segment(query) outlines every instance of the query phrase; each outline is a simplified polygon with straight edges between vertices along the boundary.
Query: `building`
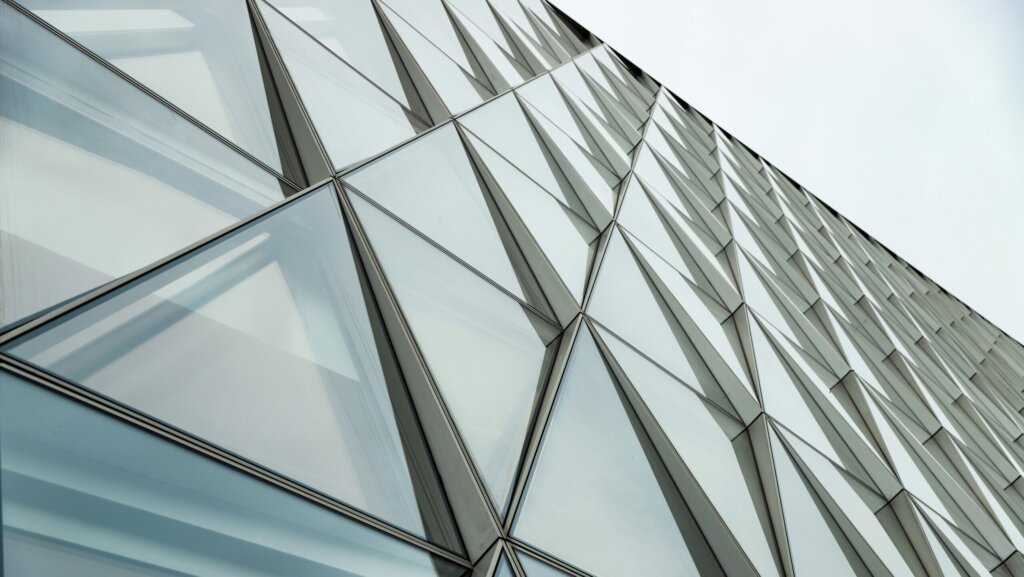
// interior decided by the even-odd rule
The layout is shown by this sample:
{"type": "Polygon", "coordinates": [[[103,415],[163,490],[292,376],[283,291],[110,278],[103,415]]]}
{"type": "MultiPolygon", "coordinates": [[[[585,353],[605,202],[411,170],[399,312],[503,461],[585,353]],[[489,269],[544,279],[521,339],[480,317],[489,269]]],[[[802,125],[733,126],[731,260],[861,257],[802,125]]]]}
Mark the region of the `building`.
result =
{"type": "Polygon", "coordinates": [[[1,0],[0,11],[0,504],[3,577],[237,576],[500,577],[1024,575],[1024,348],[543,0],[80,0],[1,0]]]}

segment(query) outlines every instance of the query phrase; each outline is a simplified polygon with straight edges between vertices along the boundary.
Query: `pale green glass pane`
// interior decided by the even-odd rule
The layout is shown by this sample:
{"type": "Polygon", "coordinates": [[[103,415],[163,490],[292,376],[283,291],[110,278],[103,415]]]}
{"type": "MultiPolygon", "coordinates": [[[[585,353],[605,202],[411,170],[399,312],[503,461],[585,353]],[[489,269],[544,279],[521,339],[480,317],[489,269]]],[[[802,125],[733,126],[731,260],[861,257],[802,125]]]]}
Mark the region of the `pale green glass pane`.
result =
{"type": "Polygon", "coordinates": [[[514,95],[509,94],[488,103],[484,106],[459,119],[460,123],[531,177],[550,193],[556,195],[565,203],[572,206],[575,194],[553,157],[546,151],[514,95]]]}
{"type": "Polygon", "coordinates": [[[587,128],[582,123],[573,113],[566,103],[558,88],[550,75],[543,75],[516,90],[523,98],[565,132],[580,146],[584,147],[591,155],[597,156],[602,153],[590,144],[592,137],[586,132],[587,128]]]}
{"type": "Polygon", "coordinates": [[[703,400],[659,369],[638,355],[613,353],[629,379],[711,502],[761,575],[780,575],[773,553],[773,534],[750,440],[744,432],[744,425],[703,400]]]}
{"type": "Polygon", "coordinates": [[[616,334],[642,351],[683,381],[707,394],[695,369],[691,360],[680,347],[682,342],[689,341],[667,307],[639,266],[619,232],[614,233],[603,257],[597,282],[587,307],[589,314],[616,334]]]}
{"type": "Polygon", "coordinates": [[[0,462],[2,466],[3,572],[10,576],[57,577],[167,577],[187,575],[241,575],[267,577],[456,577],[466,570],[431,556],[426,552],[302,499],[5,373],[0,373],[0,462]]]}
{"type": "Polygon", "coordinates": [[[851,546],[812,491],[790,458],[786,450],[774,435],[770,433],[772,453],[793,564],[797,575],[828,575],[838,577],[865,577],[870,574],[854,553],[851,546]]]}
{"type": "Polygon", "coordinates": [[[556,400],[514,530],[516,536],[589,572],[607,577],[631,577],[636,575],[683,576],[700,575],[628,416],[615,384],[588,330],[583,328],[579,334],[556,400]]]}
{"type": "Polygon", "coordinates": [[[137,270],[283,198],[281,186],[277,179],[66,43],[6,5],[0,5],[0,317],[0,325],[16,322],[128,273],[137,270]]]}
{"type": "Polygon", "coordinates": [[[454,125],[449,124],[346,176],[345,180],[377,202],[387,210],[414,227],[490,278],[525,300],[524,292],[506,250],[518,250],[514,245],[506,249],[495,223],[501,219],[482,180],[478,177],[454,125]]]}
{"type": "Polygon", "coordinates": [[[56,0],[29,0],[24,6],[202,122],[277,170],[282,168],[278,152],[253,32],[245,2],[174,2],[159,0],[136,2],[118,9],[108,3],[91,0],[70,4],[56,0]]]}
{"type": "MultiPolygon", "coordinates": [[[[530,111],[538,127],[557,149],[564,155],[567,166],[563,169],[567,172],[574,171],[583,181],[585,186],[593,196],[599,200],[610,213],[614,211],[616,199],[616,195],[613,189],[621,179],[595,158],[586,152],[561,130],[545,117],[539,114],[534,109],[530,111]]],[[[527,104],[528,111],[532,105],[527,104]]]]}
{"type": "Polygon", "coordinates": [[[495,17],[487,0],[448,0],[448,4],[465,16],[486,33],[488,37],[496,43],[505,51],[510,54],[515,54],[517,51],[514,45],[495,17]]]}
{"type": "Polygon", "coordinates": [[[334,167],[339,170],[406,140],[426,127],[397,101],[375,86],[271,7],[263,5],[262,13],[279,51],[334,167]]]}
{"type": "Polygon", "coordinates": [[[519,215],[578,302],[581,302],[599,231],[590,223],[549,194],[522,172],[499,155],[485,143],[470,134],[469,138],[475,150],[519,215]]]}
{"type": "Polygon", "coordinates": [[[432,44],[437,47],[466,71],[474,71],[476,64],[473,55],[466,50],[441,0],[382,0],[409,25],[417,30],[432,44]]]}
{"type": "Polygon", "coordinates": [[[333,188],[328,186],[170,266],[129,285],[11,344],[7,352],[47,369],[415,533],[425,535],[414,478],[430,471],[415,471],[405,455],[416,443],[400,431],[394,402],[404,402],[402,385],[385,379],[355,263],[333,188]]]}
{"type": "Polygon", "coordinates": [[[546,376],[553,348],[548,346],[559,331],[531,313],[518,303],[422,240],[364,200],[352,195],[352,201],[404,315],[497,508],[503,510],[524,442],[531,412],[538,389],[546,376]]]}
{"type": "Polygon", "coordinates": [[[749,325],[757,372],[765,412],[802,437],[837,462],[842,462],[824,428],[831,427],[822,411],[817,405],[811,393],[800,380],[795,377],[768,339],[756,318],[751,317],[749,325]]]}
{"type": "Polygon", "coordinates": [[[672,234],[648,197],[639,178],[631,177],[624,193],[624,197],[617,221],[626,230],[681,272],[686,274],[688,279],[695,282],[697,278],[680,254],[681,242],[672,234]]]}
{"type": "Polygon", "coordinates": [[[499,564],[496,570],[493,575],[493,577],[515,577],[514,573],[507,559],[503,555],[500,560],[499,564]]]}
{"type": "MultiPolygon", "coordinates": [[[[799,439],[786,435],[789,445],[818,482],[836,503],[844,515],[856,528],[860,536],[864,538],[872,550],[895,577],[910,577],[914,574],[896,545],[888,534],[886,528],[874,513],[886,505],[886,499],[872,491],[799,439]]],[[[898,525],[894,530],[903,532],[898,525]]]]}
{"type": "Polygon", "coordinates": [[[448,55],[440,50],[418,31],[386,6],[383,11],[404,42],[411,53],[450,112],[457,113],[472,107],[494,95],[493,90],[483,84],[448,55]]]}
{"type": "MultiPolygon", "coordinates": [[[[482,29],[460,12],[453,10],[452,15],[469,37],[469,41],[475,42],[482,52],[479,58],[481,63],[489,61],[496,69],[508,87],[517,86],[533,76],[532,72],[523,64],[516,60],[514,56],[507,52],[496,43],[492,41],[482,29]]],[[[495,90],[500,92],[505,87],[496,79],[492,79],[495,90]]]]}
{"type": "Polygon", "coordinates": [[[550,71],[553,78],[604,120],[608,125],[615,125],[615,120],[605,112],[600,102],[596,97],[582,74],[573,61],[550,71]]]}
{"type": "Polygon", "coordinates": [[[416,109],[418,96],[402,82],[408,82],[404,66],[391,50],[385,32],[371,2],[367,0],[269,0],[271,4],[333,52],[410,109],[416,109]]]}

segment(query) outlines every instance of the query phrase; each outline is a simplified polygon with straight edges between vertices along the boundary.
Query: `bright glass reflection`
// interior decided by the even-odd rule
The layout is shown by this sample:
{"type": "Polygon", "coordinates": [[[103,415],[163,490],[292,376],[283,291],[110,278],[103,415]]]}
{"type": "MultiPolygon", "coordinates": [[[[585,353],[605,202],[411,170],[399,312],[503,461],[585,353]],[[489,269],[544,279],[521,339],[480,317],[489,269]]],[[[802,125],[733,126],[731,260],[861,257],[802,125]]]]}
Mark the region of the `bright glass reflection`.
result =
{"type": "Polygon", "coordinates": [[[278,151],[259,58],[247,8],[245,2],[174,2],[167,0],[144,0],[132,2],[129,9],[111,9],[108,2],[89,0],[69,4],[59,0],[27,0],[22,4],[114,65],[277,170],[283,170],[278,151]]]}
{"type": "Polygon", "coordinates": [[[10,324],[153,262],[282,198],[281,186],[275,178],[5,4],[0,4],[0,277],[0,325],[10,324]]]}
{"type": "Polygon", "coordinates": [[[1,567],[5,575],[43,577],[171,577],[184,575],[282,577],[455,577],[463,571],[420,550],[331,512],[21,380],[0,371],[0,463],[2,467],[3,555],[1,567]]]}
{"type": "Polygon", "coordinates": [[[185,260],[163,269],[13,343],[9,352],[124,403],[413,532],[456,546],[444,531],[447,519],[438,521],[440,535],[431,534],[433,518],[422,519],[418,494],[444,512],[443,500],[433,483],[434,472],[426,458],[407,459],[407,452],[419,450],[416,427],[401,420],[407,394],[402,385],[385,379],[358,275],[333,188],[328,186],[221,240],[185,260]]]}

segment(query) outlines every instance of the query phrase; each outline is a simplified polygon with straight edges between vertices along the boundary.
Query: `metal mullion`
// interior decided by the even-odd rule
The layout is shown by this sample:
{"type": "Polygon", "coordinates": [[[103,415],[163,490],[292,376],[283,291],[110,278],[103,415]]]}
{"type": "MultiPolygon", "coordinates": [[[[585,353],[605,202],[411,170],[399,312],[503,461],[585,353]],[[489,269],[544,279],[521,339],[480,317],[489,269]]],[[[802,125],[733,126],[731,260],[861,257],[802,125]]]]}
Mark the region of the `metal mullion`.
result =
{"type": "Polygon", "coordinates": [[[84,293],[50,310],[10,327],[0,335],[0,345],[4,345],[21,336],[106,296],[142,277],[171,265],[252,223],[281,209],[306,196],[332,180],[328,178],[316,183],[310,187],[235,222],[222,229],[143,267],[84,293]]]}
{"type": "Polygon", "coordinates": [[[152,90],[86,47],[45,20],[39,17],[13,0],[0,0],[8,5],[81,53],[102,66],[145,94],[218,141],[284,183],[294,190],[300,190],[299,186],[288,178],[233,142],[229,140],[168,100],[152,90]]]}
{"type": "Polygon", "coordinates": [[[335,513],[436,556],[463,567],[471,568],[469,561],[420,537],[408,533],[373,516],[334,499],[292,480],[277,474],[230,452],[210,444],[170,425],[146,415],[34,365],[0,352],[0,368],[18,377],[129,425],[145,431],[173,444],[270,485],[329,511],[335,513]]]}
{"type": "MultiPolygon", "coordinates": [[[[515,552],[521,552],[552,566],[566,574],[572,577],[594,577],[589,573],[585,572],[581,569],[531,544],[521,540],[511,535],[508,539],[510,548],[515,552]]],[[[517,557],[515,561],[517,567],[522,568],[517,557]]],[[[515,557],[515,555],[510,555],[510,557],[515,557]]]]}

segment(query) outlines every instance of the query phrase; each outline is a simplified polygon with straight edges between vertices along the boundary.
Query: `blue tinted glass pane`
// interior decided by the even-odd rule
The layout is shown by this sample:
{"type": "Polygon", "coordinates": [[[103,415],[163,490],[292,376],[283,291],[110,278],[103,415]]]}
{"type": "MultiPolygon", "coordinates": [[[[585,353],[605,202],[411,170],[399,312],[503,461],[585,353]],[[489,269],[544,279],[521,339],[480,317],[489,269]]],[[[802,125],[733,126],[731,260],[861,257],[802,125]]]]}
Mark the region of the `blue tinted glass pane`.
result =
{"type": "Polygon", "coordinates": [[[5,575],[43,577],[211,576],[398,577],[455,577],[461,570],[432,557],[425,552],[104,415],[25,382],[5,372],[0,372],[0,451],[3,528],[3,571],[5,575]]]}

